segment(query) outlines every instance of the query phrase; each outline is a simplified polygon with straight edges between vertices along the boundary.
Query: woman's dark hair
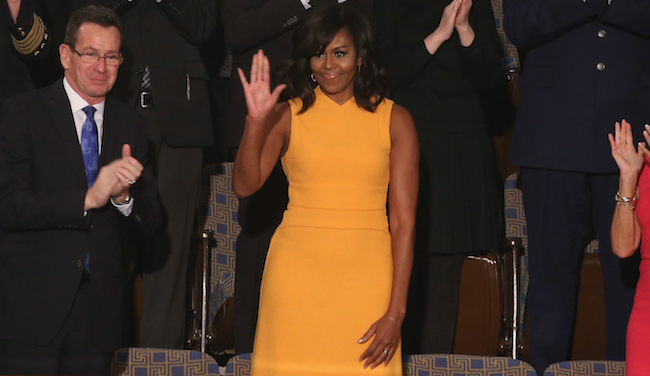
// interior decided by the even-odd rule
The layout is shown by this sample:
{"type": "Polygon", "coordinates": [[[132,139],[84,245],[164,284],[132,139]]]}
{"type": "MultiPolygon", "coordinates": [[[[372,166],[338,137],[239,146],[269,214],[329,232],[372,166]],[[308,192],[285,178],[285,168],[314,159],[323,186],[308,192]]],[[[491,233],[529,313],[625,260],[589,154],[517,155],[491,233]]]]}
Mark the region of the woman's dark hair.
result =
{"type": "Polygon", "coordinates": [[[78,31],[84,23],[93,23],[105,28],[113,26],[117,28],[122,36],[122,27],[118,16],[111,10],[105,7],[96,5],[89,5],[79,9],[72,14],[68,22],[64,38],[64,43],[73,47],[77,44],[78,31]]]}
{"type": "Polygon", "coordinates": [[[303,103],[300,113],[306,111],[313,103],[315,99],[314,89],[316,85],[310,77],[311,73],[310,60],[313,56],[323,52],[339,31],[346,29],[353,40],[356,53],[362,60],[362,64],[354,82],[354,96],[358,105],[372,113],[388,93],[388,77],[385,71],[380,65],[380,53],[374,38],[372,28],[364,15],[357,10],[349,6],[340,6],[334,5],[317,10],[302,22],[296,29],[293,38],[293,50],[289,67],[284,80],[287,85],[286,93],[292,98],[301,98],[303,103]]]}

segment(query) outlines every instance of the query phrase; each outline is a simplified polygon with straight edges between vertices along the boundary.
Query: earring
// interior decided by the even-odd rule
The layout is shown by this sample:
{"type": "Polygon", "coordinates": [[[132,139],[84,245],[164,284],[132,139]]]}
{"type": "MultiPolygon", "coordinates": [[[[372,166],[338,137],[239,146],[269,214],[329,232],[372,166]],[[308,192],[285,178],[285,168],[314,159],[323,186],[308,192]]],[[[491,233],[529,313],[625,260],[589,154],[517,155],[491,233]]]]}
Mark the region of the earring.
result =
{"type": "Polygon", "coordinates": [[[310,75],[311,80],[315,83],[318,81],[316,80],[314,75],[313,74],[312,72],[310,75]]]}
{"type": "Polygon", "coordinates": [[[361,65],[359,65],[358,67],[358,71],[359,73],[361,69],[361,65]]]}

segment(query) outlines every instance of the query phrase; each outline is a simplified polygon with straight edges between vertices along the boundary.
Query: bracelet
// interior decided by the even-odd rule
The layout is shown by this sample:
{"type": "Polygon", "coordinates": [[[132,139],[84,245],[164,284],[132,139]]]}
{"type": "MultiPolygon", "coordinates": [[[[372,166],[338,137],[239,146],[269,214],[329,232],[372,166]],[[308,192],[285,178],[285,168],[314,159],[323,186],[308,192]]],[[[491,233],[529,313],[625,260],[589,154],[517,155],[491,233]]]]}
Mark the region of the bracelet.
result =
{"type": "Polygon", "coordinates": [[[615,200],[618,206],[619,205],[628,207],[631,209],[635,209],[637,201],[638,201],[638,197],[636,194],[632,197],[624,197],[619,194],[618,190],[615,196],[615,200]]]}

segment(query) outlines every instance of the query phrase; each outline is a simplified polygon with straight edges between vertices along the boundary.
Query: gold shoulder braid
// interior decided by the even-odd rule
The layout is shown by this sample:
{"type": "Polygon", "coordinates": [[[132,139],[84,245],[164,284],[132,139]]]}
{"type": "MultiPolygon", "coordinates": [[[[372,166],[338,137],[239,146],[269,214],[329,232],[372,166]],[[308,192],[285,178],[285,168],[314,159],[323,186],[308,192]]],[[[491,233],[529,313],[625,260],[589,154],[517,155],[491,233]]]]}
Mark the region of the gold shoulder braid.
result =
{"type": "Polygon", "coordinates": [[[38,15],[34,13],[33,16],[34,21],[32,26],[26,36],[21,27],[18,28],[18,32],[22,38],[19,39],[12,33],[12,42],[16,50],[23,55],[32,55],[37,56],[43,49],[48,38],[48,32],[42,19],[38,15]]]}

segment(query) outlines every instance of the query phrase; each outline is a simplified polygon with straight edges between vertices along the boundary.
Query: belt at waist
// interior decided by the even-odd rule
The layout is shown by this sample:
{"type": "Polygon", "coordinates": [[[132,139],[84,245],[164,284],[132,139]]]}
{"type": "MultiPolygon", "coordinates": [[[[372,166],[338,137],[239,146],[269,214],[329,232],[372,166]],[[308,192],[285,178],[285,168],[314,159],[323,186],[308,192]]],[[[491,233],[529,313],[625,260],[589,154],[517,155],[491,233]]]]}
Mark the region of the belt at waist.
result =
{"type": "Polygon", "coordinates": [[[345,229],[365,229],[383,231],[388,231],[388,219],[386,214],[386,210],[347,210],[327,209],[311,208],[289,205],[283,216],[281,227],[289,226],[294,227],[315,227],[345,229]]]}

